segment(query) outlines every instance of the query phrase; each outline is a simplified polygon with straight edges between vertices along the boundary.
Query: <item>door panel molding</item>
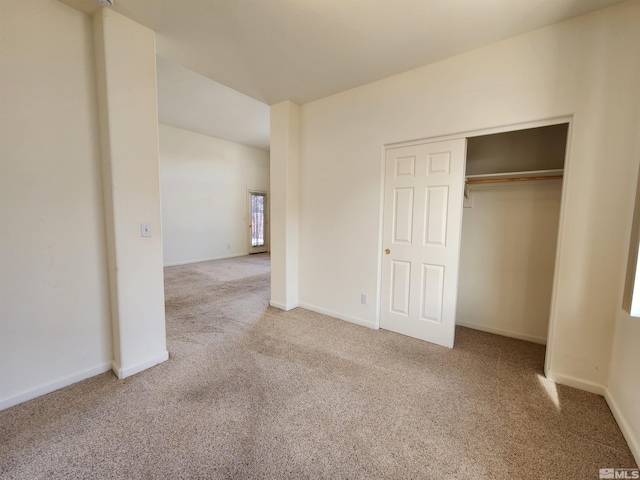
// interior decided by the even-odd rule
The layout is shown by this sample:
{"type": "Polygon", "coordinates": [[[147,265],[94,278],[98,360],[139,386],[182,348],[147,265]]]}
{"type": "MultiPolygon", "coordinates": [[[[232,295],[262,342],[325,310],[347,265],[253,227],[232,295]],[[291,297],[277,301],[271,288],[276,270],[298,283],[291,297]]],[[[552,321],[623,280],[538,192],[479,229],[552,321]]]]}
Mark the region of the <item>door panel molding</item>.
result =
{"type": "MultiPolygon", "coordinates": [[[[440,135],[423,137],[417,139],[387,142],[380,145],[380,154],[379,213],[378,242],[378,252],[383,250],[385,184],[386,174],[385,170],[386,152],[390,149],[458,139],[510,132],[553,125],[564,124],[569,124],[567,136],[564,166],[564,177],[562,183],[562,194],[556,255],[556,264],[554,273],[548,333],[546,339],[527,337],[521,339],[543,344],[545,339],[547,347],[546,351],[544,371],[549,377],[556,352],[555,346],[555,339],[556,319],[558,315],[557,299],[558,289],[559,266],[567,248],[563,239],[565,235],[566,213],[566,200],[571,186],[572,144],[574,117],[573,112],[535,120],[506,123],[470,130],[462,130],[458,132],[440,135]]],[[[383,295],[379,294],[376,309],[376,328],[382,328],[382,311],[383,295]]],[[[378,256],[378,265],[377,288],[381,294],[383,270],[383,256],[378,256]]],[[[507,337],[521,338],[516,334],[508,331],[507,337]]],[[[481,328],[477,325],[471,325],[471,328],[481,328]]],[[[502,334],[501,330],[492,333],[502,334]]]]}
{"type": "Polygon", "coordinates": [[[451,348],[454,342],[459,258],[466,149],[466,137],[452,140],[426,143],[385,149],[383,188],[383,202],[380,295],[380,327],[451,348]]]}

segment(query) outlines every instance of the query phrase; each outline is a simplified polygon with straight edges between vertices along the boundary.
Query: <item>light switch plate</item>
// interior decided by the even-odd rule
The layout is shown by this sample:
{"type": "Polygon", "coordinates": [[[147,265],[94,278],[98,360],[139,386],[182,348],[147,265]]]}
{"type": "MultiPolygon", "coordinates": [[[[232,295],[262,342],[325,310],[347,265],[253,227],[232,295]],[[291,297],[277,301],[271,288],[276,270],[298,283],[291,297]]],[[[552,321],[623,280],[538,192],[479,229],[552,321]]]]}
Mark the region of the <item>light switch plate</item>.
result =
{"type": "Polygon", "coordinates": [[[145,222],[141,223],[141,236],[144,237],[150,237],[152,236],[151,225],[149,222],[145,222]]]}

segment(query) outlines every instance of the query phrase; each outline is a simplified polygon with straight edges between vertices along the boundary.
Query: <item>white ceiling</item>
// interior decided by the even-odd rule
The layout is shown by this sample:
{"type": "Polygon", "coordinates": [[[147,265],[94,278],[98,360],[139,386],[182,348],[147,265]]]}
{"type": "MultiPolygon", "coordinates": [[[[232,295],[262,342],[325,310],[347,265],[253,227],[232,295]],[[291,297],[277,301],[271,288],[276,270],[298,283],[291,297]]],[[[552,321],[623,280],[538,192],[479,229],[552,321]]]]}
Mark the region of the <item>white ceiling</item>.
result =
{"type": "Polygon", "coordinates": [[[270,137],[270,110],[268,105],[254,99],[161,57],[157,57],[158,104],[159,122],[173,126],[218,138],[263,149],[269,149],[270,137]]]}
{"type": "MultiPolygon", "coordinates": [[[[264,128],[269,129],[265,107],[287,99],[301,104],[371,82],[618,3],[623,0],[115,0],[114,10],[155,31],[157,43],[160,121],[220,138],[265,147],[264,128]],[[249,97],[259,101],[252,104],[249,97]]],[[[96,8],[95,0],[60,0],[87,13],[96,8]]]]}
{"type": "Polygon", "coordinates": [[[618,0],[115,0],[115,10],[154,30],[157,35],[157,52],[162,56],[269,105],[285,100],[304,103],[390,76],[448,57],[577,16],[622,1],[618,0]]]}

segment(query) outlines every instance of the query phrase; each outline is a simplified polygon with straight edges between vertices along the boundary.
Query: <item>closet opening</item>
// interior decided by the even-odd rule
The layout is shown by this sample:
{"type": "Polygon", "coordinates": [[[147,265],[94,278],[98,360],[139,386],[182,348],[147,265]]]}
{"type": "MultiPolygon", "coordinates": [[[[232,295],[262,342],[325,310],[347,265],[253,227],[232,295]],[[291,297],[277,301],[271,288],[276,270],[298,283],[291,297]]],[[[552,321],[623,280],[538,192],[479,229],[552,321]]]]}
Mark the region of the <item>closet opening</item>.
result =
{"type": "Polygon", "coordinates": [[[562,197],[563,176],[569,123],[554,125],[480,136],[469,137],[467,141],[465,192],[462,225],[456,324],[462,326],[546,345],[547,341],[556,258],[556,253],[562,197]]]}

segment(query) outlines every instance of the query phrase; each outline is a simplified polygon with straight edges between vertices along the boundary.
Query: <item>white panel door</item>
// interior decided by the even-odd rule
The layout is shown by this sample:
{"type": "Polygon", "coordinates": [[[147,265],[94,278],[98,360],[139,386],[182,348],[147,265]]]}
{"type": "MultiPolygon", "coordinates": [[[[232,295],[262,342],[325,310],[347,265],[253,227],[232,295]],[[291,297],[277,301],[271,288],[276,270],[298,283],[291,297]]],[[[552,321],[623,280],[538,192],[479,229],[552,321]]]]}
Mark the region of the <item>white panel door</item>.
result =
{"type": "Polygon", "coordinates": [[[464,178],[466,138],[447,141],[387,149],[385,164],[381,306],[380,324],[382,328],[452,348],[454,341],[464,178]]]}

